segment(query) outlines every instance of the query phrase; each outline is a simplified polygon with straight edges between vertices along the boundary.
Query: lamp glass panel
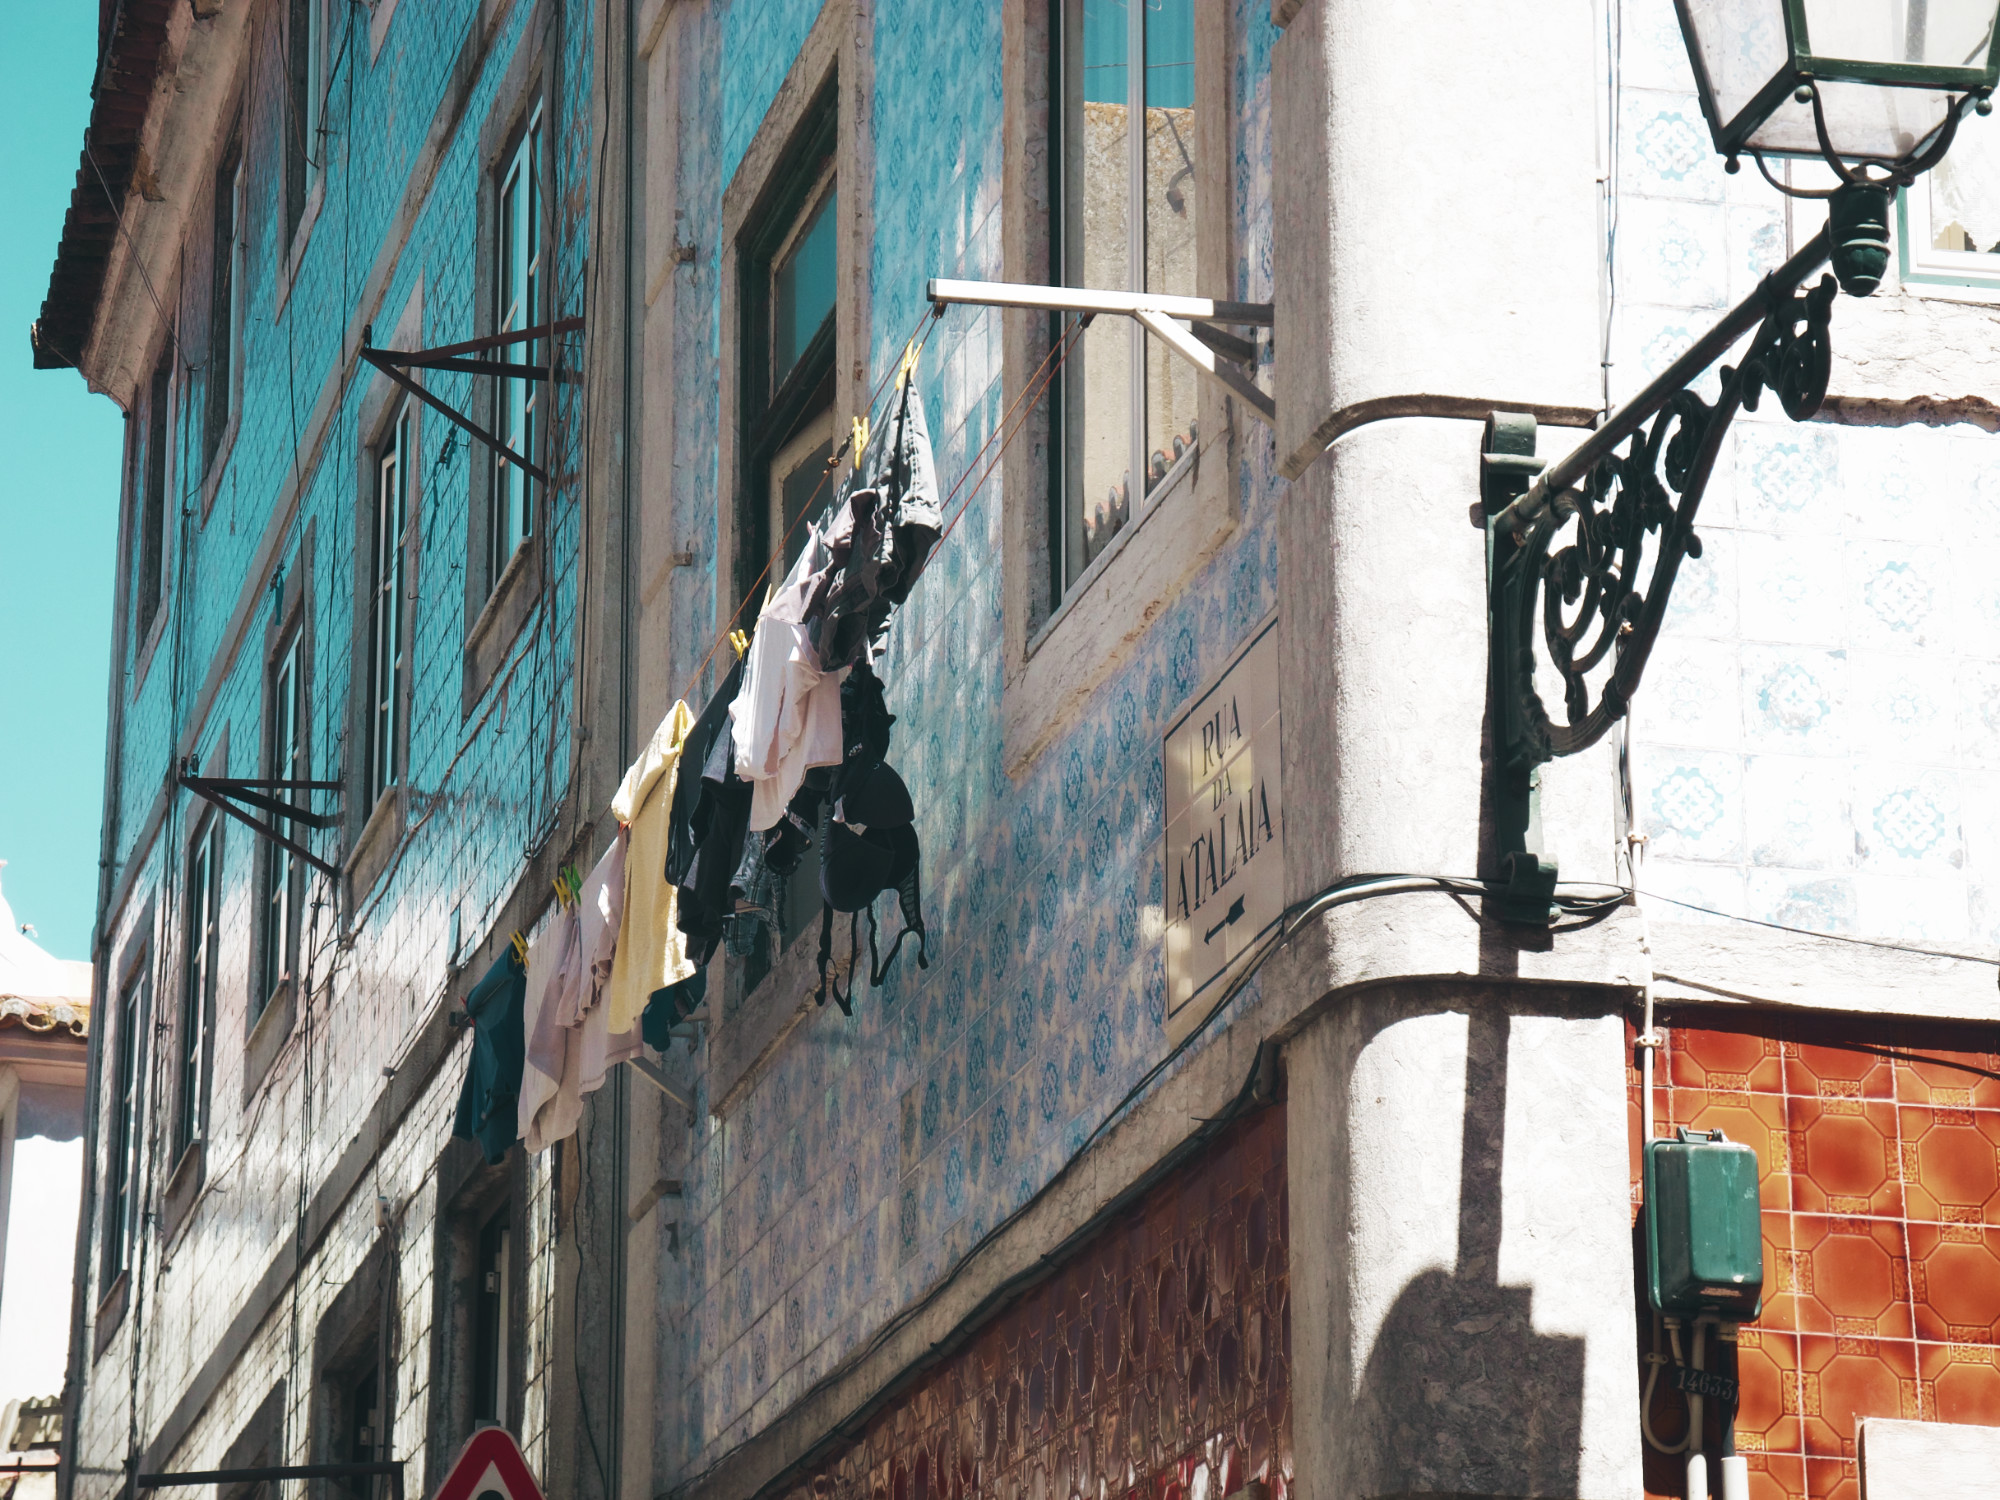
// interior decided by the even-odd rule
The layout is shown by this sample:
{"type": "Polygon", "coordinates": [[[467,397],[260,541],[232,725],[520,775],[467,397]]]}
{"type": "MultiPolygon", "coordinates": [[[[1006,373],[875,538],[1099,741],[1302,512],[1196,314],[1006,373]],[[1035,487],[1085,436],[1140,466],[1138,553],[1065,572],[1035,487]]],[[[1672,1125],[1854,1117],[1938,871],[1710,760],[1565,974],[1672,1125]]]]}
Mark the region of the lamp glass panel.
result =
{"type": "Polygon", "coordinates": [[[1996,0],[1803,0],[1807,45],[1802,49],[1821,59],[1961,68],[1985,66],[1996,18],[1996,0]]]}
{"type": "Polygon", "coordinates": [[[1681,0],[1680,10],[1687,43],[1705,75],[1715,114],[1724,127],[1736,119],[1762,88],[1789,64],[1789,50],[1781,0],[1681,0]]]}
{"type": "MultiPolygon", "coordinates": [[[[1944,92],[1841,81],[1824,81],[1814,84],[1822,96],[1829,137],[1837,155],[1848,160],[1863,158],[1897,160],[1910,154],[1943,123],[1953,100],[1944,92]]],[[[1821,157],[1811,104],[1800,104],[1788,96],[1750,136],[1747,147],[1772,155],[1821,157]]]]}

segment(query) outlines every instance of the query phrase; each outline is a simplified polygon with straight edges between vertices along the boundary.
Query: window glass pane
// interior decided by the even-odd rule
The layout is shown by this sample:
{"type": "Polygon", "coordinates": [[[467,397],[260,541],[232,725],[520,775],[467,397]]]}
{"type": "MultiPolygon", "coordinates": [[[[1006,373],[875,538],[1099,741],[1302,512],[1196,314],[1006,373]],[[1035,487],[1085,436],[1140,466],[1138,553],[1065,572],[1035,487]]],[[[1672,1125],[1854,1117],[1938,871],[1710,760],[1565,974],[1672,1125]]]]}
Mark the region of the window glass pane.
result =
{"type": "Polygon", "coordinates": [[[838,191],[829,192],[773,270],[773,339],[772,390],[776,390],[833,311],[837,281],[836,233],[838,191]]]}
{"type": "MultiPolygon", "coordinates": [[[[1066,53],[1061,161],[1062,281],[1071,285],[1123,290],[1135,286],[1128,58],[1133,17],[1125,0],[1070,0],[1062,44],[1066,53]]],[[[1073,582],[1130,518],[1133,492],[1134,377],[1141,350],[1138,329],[1125,318],[1100,318],[1078,337],[1062,373],[1064,528],[1060,549],[1064,587],[1073,582]]]]}
{"type": "MultiPolygon", "coordinates": [[[[1146,0],[1145,289],[1151,293],[1196,296],[1194,56],[1193,0],[1146,0]]],[[[1151,489],[1196,437],[1197,371],[1159,339],[1144,342],[1146,365],[1146,488],[1151,489]]]]}
{"type": "MultiPolygon", "coordinates": [[[[496,249],[497,331],[514,333],[542,323],[542,245],[539,231],[542,212],[539,178],[540,116],[535,114],[502,177],[497,202],[496,249]]],[[[515,552],[534,530],[532,480],[526,472],[502,456],[497,462],[492,524],[491,581],[496,582],[515,552]]],[[[512,376],[500,382],[500,433],[503,443],[532,462],[540,463],[542,383],[512,376]]],[[[508,362],[536,364],[544,356],[537,339],[506,347],[508,362]]]]}

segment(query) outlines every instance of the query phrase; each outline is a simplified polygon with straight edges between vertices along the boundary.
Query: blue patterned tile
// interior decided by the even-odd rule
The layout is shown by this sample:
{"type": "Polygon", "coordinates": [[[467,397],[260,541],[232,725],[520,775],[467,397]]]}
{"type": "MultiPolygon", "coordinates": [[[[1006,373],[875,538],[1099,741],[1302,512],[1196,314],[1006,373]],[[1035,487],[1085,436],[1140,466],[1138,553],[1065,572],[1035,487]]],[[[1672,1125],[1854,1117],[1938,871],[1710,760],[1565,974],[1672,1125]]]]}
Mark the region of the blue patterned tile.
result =
{"type": "Polygon", "coordinates": [[[1744,775],[1744,813],[1748,860],[1754,865],[1802,871],[1845,871],[1854,867],[1855,851],[1850,802],[1850,775],[1845,761],[1762,755],[1747,758],[1744,775]]]}
{"type": "Polygon", "coordinates": [[[1847,749],[1849,668],[1845,651],[1753,644],[1742,647],[1742,708],[1745,744],[1754,749],[1817,755],[1835,755],[1847,749]]]}
{"type": "Polygon", "coordinates": [[[1650,841],[1649,852],[1664,858],[1730,860],[1741,859],[1741,761],[1736,757],[1720,753],[1680,752],[1648,746],[1640,758],[1641,805],[1650,841]]]}
{"type": "Polygon", "coordinates": [[[1962,868],[1963,853],[1956,781],[1952,774],[1902,767],[1870,765],[1857,771],[1853,810],[1858,849],[1863,868],[1896,873],[1942,873],[1962,868]]]}

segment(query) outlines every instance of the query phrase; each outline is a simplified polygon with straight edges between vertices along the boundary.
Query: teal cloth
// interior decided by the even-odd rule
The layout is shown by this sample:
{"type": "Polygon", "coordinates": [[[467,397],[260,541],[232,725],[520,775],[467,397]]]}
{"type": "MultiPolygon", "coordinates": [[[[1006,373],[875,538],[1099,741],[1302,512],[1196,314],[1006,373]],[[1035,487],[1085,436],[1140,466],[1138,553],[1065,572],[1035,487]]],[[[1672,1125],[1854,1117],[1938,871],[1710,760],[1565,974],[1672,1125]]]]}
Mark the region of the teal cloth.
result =
{"type": "Polygon", "coordinates": [[[488,1163],[499,1164],[518,1137],[518,1101],[525,1055],[524,1003],[526,976],[510,945],[466,997],[466,1009],[472,1020],[472,1054],[454,1117],[453,1136],[477,1140],[488,1163]]]}

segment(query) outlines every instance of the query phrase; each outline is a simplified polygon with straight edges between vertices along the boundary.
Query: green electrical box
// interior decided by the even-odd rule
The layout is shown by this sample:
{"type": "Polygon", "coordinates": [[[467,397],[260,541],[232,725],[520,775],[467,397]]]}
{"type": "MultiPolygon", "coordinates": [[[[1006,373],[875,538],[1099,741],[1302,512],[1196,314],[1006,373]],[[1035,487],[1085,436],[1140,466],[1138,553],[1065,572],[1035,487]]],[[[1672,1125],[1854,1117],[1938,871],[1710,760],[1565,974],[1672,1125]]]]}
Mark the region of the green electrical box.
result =
{"type": "Polygon", "coordinates": [[[1749,1145],[1727,1141],[1721,1133],[1680,1128],[1675,1138],[1648,1141],[1644,1159],[1644,1212],[1651,1307],[1665,1315],[1689,1318],[1705,1314],[1730,1322],[1753,1322],[1760,1314],[1764,1271],[1759,1220],[1758,1161],[1749,1145]]]}

